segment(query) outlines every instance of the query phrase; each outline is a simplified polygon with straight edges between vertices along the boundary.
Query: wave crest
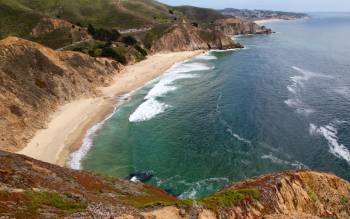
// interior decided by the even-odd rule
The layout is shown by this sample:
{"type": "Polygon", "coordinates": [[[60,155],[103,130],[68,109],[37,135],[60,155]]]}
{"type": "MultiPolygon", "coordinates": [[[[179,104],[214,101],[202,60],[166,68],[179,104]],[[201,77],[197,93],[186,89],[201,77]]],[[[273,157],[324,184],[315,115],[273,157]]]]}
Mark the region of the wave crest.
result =
{"type": "Polygon", "coordinates": [[[289,99],[285,101],[285,104],[292,108],[295,108],[297,113],[301,114],[308,115],[315,112],[315,110],[311,109],[308,105],[303,102],[300,97],[300,90],[305,86],[305,82],[306,82],[312,78],[318,77],[325,78],[330,78],[330,76],[325,75],[313,72],[299,68],[300,67],[293,66],[292,68],[296,71],[300,73],[302,75],[293,76],[289,78],[292,82],[291,84],[287,86],[288,91],[291,93],[292,97],[289,99]]]}
{"type": "Polygon", "coordinates": [[[337,157],[346,160],[350,165],[350,152],[348,148],[344,145],[339,142],[337,126],[338,125],[345,122],[344,121],[340,121],[336,120],[336,121],[324,126],[317,127],[316,125],[311,123],[309,128],[309,132],[311,136],[320,135],[322,136],[327,140],[329,148],[329,152],[337,157]]]}
{"type": "Polygon", "coordinates": [[[166,109],[170,107],[169,105],[160,102],[157,98],[165,96],[168,93],[176,90],[178,88],[173,85],[174,81],[182,79],[188,79],[198,77],[198,74],[191,74],[188,72],[207,71],[213,69],[212,67],[208,65],[203,63],[194,62],[192,63],[185,62],[181,63],[177,63],[167,71],[165,73],[163,76],[161,76],[159,81],[147,94],[144,99],[145,101],[130,115],[129,120],[131,122],[140,122],[149,120],[153,118],[159,114],[165,112],[166,109]]]}

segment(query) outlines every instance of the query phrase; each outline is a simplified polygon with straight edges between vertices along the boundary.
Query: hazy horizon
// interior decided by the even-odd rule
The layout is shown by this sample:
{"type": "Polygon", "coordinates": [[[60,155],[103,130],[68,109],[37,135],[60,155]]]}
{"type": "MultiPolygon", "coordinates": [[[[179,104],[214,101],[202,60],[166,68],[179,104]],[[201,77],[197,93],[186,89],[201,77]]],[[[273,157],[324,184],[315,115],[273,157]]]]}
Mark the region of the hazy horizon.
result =
{"type": "Polygon", "coordinates": [[[173,6],[187,5],[217,9],[232,8],[243,9],[247,9],[254,10],[252,9],[271,10],[287,11],[298,12],[350,12],[350,0],[307,0],[309,1],[301,0],[286,1],[272,0],[221,0],[219,4],[217,1],[211,0],[194,0],[190,1],[180,0],[161,0],[159,1],[173,6]]]}

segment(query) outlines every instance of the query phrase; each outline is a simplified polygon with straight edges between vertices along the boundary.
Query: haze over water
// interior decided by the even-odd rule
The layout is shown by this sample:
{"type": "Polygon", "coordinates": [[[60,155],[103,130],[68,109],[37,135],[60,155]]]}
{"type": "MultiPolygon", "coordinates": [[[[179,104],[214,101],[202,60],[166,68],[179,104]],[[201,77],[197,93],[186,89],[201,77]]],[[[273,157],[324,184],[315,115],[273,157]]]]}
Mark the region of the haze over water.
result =
{"type": "MultiPolygon", "coordinates": [[[[313,19],[268,23],[277,34],[268,35],[241,37],[237,39],[247,49],[225,52],[212,52],[181,64],[177,64],[163,76],[130,95],[128,100],[118,110],[95,134],[92,129],[81,151],[74,154],[75,158],[92,144],[91,149],[81,163],[84,169],[119,177],[125,177],[134,172],[152,171],[155,177],[149,182],[182,197],[199,197],[216,191],[230,183],[266,173],[288,169],[303,168],[334,172],[340,176],[350,180],[350,42],[350,13],[336,14],[313,14],[313,19]]],[[[73,167],[79,167],[80,163],[74,160],[73,167]]]]}

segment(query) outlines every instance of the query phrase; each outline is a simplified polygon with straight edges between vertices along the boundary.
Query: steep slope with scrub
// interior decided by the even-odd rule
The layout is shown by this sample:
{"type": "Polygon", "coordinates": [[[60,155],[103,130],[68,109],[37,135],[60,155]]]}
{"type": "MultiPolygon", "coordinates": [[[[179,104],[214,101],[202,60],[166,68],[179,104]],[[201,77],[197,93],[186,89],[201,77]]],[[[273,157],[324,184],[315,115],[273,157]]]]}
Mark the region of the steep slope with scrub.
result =
{"type": "Polygon", "coordinates": [[[0,216],[7,216],[11,218],[55,218],[59,217],[82,218],[135,218],[160,219],[171,218],[175,219],[190,218],[206,219],[227,218],[267,218],[271,219],[290,218],[304,219],[309,218],[337,218],[346,219],[350,217],[350,183],[331,174],[303,170],[275,173],[251,179],[235,184],[207,197],[200,199],[178,199],[158,189],[148,185],[95,175],[87,172],[70,170],[22,156],[0,151],[0,216]]]}

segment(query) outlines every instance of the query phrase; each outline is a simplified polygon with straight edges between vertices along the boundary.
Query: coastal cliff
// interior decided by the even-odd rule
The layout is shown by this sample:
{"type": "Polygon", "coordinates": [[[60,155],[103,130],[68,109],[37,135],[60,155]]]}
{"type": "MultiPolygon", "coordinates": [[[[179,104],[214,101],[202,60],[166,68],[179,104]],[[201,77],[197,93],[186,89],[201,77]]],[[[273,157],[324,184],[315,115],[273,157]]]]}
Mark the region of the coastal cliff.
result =
{"type": "Polygon", "coordinates": [[[97,87],[105,86],[109,84],[115,75],[120,71],[121,67],[119,63],[109,59],[101,58],[95,58],[76,52],[61,52],[50,49],[39,44],[18,38],[10,37],[0,41],[0,113],[1,117],[0,126],[0,149],[11,151],[16,151],[24,147],[37,130],[45,127],[46,123],[49,119],[50,114],[56,110],[58,106],[81,97],[86,97],[98,95],[97,87]]]}
{"type": "Polygon", "coordinates": [[[240,44],[235,42],[230,38],[221,32],[216,30],[210,29],[203,29],[192,25],[187,22],[183,22],[183,23],[175,25],[172,27],[152,45],[151,50],[152,52],[169,51],[173,52],[176,51],[196,50],[203,49],[201,50],[218,49],[222,49],[243,48],[240,44]]]}
{"type": "Polygon", "coordinates": [[[60,167],[39,161],[20,155],[0,151],[0,216],[11,218],[129,218],[163,219],[168,218],[178,219],[189,218],[209,219],[224,218],[266,218],[270,219],[291,218],[341,218],[345,219],[350,217],[350,183],[332,174],[301,170],[290,171],[266,175],[234,184],[214,194],[204,198],[194,200],[186,199],[178,199],[161,190],[145,184],[130,182],[125,180],[102,177],[83,171],[76,171],[60,167]]]}
{"type": "Polygon", "coordinates": [[[222,19],[215,21],[214,25],[214,29],[222,32],[226,35],[231,36],[237,35],[258,34],[271,34],[272,32],[273,31],[269,28],[264,27],[266,26],[260,26],[253,22],[249,21],[245,21],[241,19],[237,18],[225,18],[227,19],[222,19]]]}

